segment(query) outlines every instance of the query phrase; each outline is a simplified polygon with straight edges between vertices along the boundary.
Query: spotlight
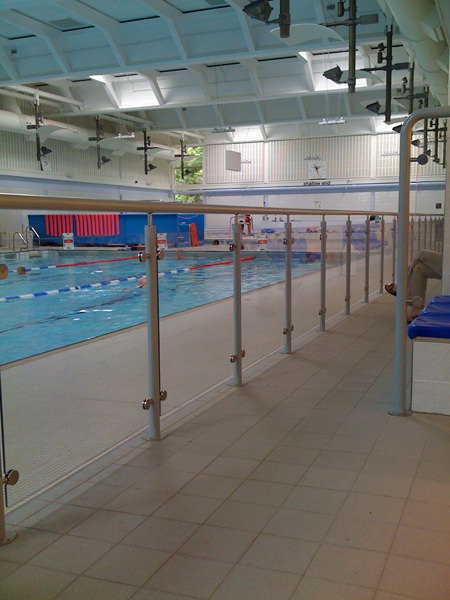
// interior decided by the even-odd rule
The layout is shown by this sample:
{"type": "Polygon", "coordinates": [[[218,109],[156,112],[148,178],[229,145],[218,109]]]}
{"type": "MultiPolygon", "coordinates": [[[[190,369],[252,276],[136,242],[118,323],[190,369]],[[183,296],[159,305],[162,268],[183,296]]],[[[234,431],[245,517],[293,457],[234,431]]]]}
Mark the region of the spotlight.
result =
{"type": "Polygon", "coordinates": [[[402,124],[400,125],[396,125],[398,126],[393,127],[393,131],[395,131],[395,132],[400,134],[401,133],[402,125],[402,124]]]}
{"type": "Polygon", "coordinates": [[[105,164],[111,162],[111,159],[103,155],[102,154],[100,161],[101,159],[101,164],[105,164]]]}
{"type": "Polygon", "coordinates": [[[427,154],[420,154],[417,158],[417,160],[418,164],[423,165],[424,165],[428,162],[428,158],[427,154]]]}
{"type": "Polygon", "coordinates": [[[420,146],[420,140],[418,139],[414,139],[416,140],[412,140],[411,143],[413,146],[418,147],[420,146]]]}
{"type": "Polygon", "coordinates": [[[151,171],[157,168],[156,166],[150,163],[148,165],[148,171],[151,171]]]}
{"type": "Polygon", "coordinates": [[[52,150],[44,146],[41,146],[40,150],[42,155],[45,156],[51,153],[52,151],[52,150]]]}
{"type": "Polygon", "coordinates": [[[267,23],[269,19],[271,13],[273,9],[269,4],[269,0],[255,0],[244,6],[243,10],[249,17],[257,20],[262,21],[267,23]]]}
{"type": "Polygon", "coordinates": [[[340,83],[343,73],[339,66],[337,66],[324,72],[323,75],[325,77],[336,83],[340,83]]]}
{"type": "Polygon", "coordinates": [[[377,101],[367,105],[366,106],[365,108],[371,112],[376,113],[374,114],[379,114],[381,107],[380,103],[377,101]]]}

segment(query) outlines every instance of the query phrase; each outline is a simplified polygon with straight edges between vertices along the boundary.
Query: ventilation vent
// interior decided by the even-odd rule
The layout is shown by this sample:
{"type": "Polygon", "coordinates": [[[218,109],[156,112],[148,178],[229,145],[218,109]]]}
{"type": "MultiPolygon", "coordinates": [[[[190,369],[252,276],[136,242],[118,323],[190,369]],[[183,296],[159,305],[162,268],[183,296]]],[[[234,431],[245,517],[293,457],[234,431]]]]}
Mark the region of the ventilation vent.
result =
{"type": "Polygon", "coordinates": [[[216,7],[217,6],[226,6],[227,4],[225,1],[221,0],[205,0],[208,5],[216,7]]]}
{"type": "Polygon", "coordinates": [[[82,23],[71,18],[66,18],[62,19],[59,19],[47,22],[48,24],[57,28],[64,31],[74,29],[83,28],[87,26],[85,23],[82,23]]]}

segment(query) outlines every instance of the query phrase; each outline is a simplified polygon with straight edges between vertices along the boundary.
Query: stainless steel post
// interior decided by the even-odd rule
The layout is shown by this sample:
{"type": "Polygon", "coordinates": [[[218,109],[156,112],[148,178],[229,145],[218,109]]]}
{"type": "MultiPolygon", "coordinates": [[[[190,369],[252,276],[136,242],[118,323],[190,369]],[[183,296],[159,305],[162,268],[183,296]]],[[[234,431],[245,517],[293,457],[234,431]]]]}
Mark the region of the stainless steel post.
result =
{"type": "Polygon", "coordinates": [[[346,284],[345,301],[345,305],[344,314],[349,316],[350,312],[351,290],[351,241],[352,227],[351,218],[349,214],[347,221],[346,228],[346,236],[347,240],[346,245],[346,284]]]}
{"type": "Polygon", "coordinates": [[[437,217],[434,217],[433,220],[433,248],[436,252],[437,248],[437,217]]]}
{"type": "Polygon", "coordinates": [[[370,218],[369,215],[366,219],[366,225],[365,248],[365,274],[364,293],[364,297],[363,302],[368,304],[369,298],[369,281],[370,259],[370,218]]]}
{"type": "Polygon", "coordinates": [[[231,361],[234,362],[233,386],[242,386],[242,360],[243,356],[242,343],[242,320],[241,297],[241,229],[239,224],[237,215],[235,215],[235,220],[233,226],[233,279],[234,301],[234,354],[231,361]]]}
{"type": "Polygon", "coordinates": [[[14,540],[16,536],[15,531],[6,525],[5,521],[4,504],[4,498],[3,487],[4,487],[0,482],[0,542],[0,546],[8,543],[14,540]]]}
{"type": "Polygon", "coordinates": [[[429,226],[430,224],[430,232],[429,245],[430,249],[434,249],[434,217],[431,216],[429,226]]]}
{"type": "Polygon", "coordinates": [[[409,262],[411,262],[414,260],[415,256],[414,251],[415,253],[415,238],[414,240],[415,232],[415,222],[413,217],[411,217],[410,222],[410,258],[409,262]]]}
{"type": "Polygon", "coordinates": [[[384,217],[382,217],[381,224],[381,240],[380,263],[380,282],[379,293],[382,294],[384,289],[384,258],[385,250],[384,246],[385,238],[385,224],[384,217]]]}
{"type": "Polygon", "coordinates": [[[396,244],[397,238],[397,222],[395,218],[395,216],[392,223],[392,282],[394,282],[395,284],[396,278],[396,262],[397,242],[396,244]]]}
{"type": "Polygon", "coordinates": [[[285,327],[283,331],[285,338],[284,354],[290,354],[292,350],[292,332],[293,328],[292,321],[292,225],[288,216],[285,225],[285,242],[286,246],[285,265],[285,327]]]}
{"type": "Polygon", "coordinates": [[[327,226],[325,216],[323,216],[321,224],[321,233],[320,237],[321,243],[321,261],[320,294],[320,305],[319,314],[320,318],[319,327],[319,331],[325,331],[326,313],[326,273],[327,259],[326,250],[327,230],[327,226]]]}
{"type": "Polygon", "coordinates": [[[406,318],[407,314],[406,307],[407,283],[408,219],[409,215],[410,183],[411,134],[414,124],[421,119],[430,118],[450,117],[450,107],[435,107],[416,110],[410,114],[403,123],[400,135],[400,162],[398,216],[399,220],[398,235],[397,286],[396,305],[395,359],[395,401],[391,414],[404,416],[410,413],[410,402],[407,398],[407,342],[406,333],[407,325],[406,318]]]}
{"type": "Polygon", "coordinates": [[[424,217],[424,246],[423,246],[426,250],[428,247],[428,221],[427,217],[424,217]]]}
{"type": "Polygon", "coordinates": [[[148,333],[147,337],[148,351],[148,386],[149,398],[151,401],[149,408],[149,419],[148,440],[160,440],[160,352],[159,327],[158,283],[157,248],[157,239],[156,228],[152,224],[152,218],[149,214],[149,224],[145,228],[146,277],[147,283],[146,287],[147,303],[147,321],[148,333]]]}
{"type": "Polygon", "coordinates": [[[417,249],[418,253],[422,250],[423,246],[422,245],[422,221],[420,217],[418,219],[418,225],[417,240],[418,238],[417,249]]]}

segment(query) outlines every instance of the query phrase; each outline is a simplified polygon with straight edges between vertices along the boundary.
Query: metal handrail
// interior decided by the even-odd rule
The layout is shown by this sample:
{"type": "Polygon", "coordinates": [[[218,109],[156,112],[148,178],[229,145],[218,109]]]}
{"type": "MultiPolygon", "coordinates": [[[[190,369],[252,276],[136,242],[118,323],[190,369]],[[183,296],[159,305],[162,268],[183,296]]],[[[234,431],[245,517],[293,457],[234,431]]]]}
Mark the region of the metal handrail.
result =
{"type": "Polygon", "coordinates": [[[17,234],[24,243],[27,249],[28,249],[28,243],[27,239],[23,237],[23,235],[19,232],[15,232],[13,233],[12,244],[12,248],[14,252],[15,250],[15,237],[17,234]]]}
{"type": "Polygon", "coordinates": [[[407,393],[407,325],[406,316],[408,252],[408,236],[411,162],[411,140],[413,127],[419,120],[431,118],[443,118],[450,117],[450,107],[422,108],[411,113],[404,122],[400,134],[400,161],[399,184],[398,221],[398,244],[397,277],[395,349],[395,399],[392,414],[402,416],[410,414],[411,403],[407,393]]]}
{"type": "MultiPolygon", "coordinates": [[[[239,214],[272,215],[312,215],[316,216],[335,215],[345,217],[349,215],[364,216],[397,216],[397,211],[332,210],[328,209],[300,209],[279,207],[275,208],[248,206],[200,204],[187,204],[172,202],[109,200],[94,200],[83,198],[73,198],[6,194],[0,193],[0,208],[21,210],[30,209],[87,212],[93,211],[106,212],[141,213],[155,214],[159,213],[204,214],[226,214],[235,215],[239,214]]],[[[416,216],[429,216],[431,213],[410,213],[416,216]]]]}
{"type": "Polygon", "coordinates": [[[38,241],[38,247],[40,247],[41,238],[36,230],[33,226],[27,226],[25,230],[25,236],[28,240],[26,233],[27,234],[28,231],[30,231],[37,237],[38,241]]]}

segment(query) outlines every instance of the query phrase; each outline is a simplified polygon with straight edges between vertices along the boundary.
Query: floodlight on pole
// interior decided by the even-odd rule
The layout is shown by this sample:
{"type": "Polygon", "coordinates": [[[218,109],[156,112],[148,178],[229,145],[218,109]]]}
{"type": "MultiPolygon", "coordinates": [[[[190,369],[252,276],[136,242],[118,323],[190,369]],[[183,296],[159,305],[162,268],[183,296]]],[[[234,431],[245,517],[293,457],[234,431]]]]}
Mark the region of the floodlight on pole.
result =
{"type": "Polygon", "coordinates": [[[377,101],[374,102],[369,104],[364,107],[371,112],[378,114],[380,113],[381,107],[380,103],[377,101]]]}
{"type": "Polygon", "coordinates": [[[243,10],[249,17],[257,20],[262,21],[267,23],[270,17],[270,15],[273,9],[270,5],[268,0],[255,0],[244,6],[243,10]]]}
{"type": "Polygon", "coordinates": [[[323,71],[323,76],[328,79],[336,83],[340,83],[343,73],[339,66],[330,69],[324,72],[323,71]]]}

